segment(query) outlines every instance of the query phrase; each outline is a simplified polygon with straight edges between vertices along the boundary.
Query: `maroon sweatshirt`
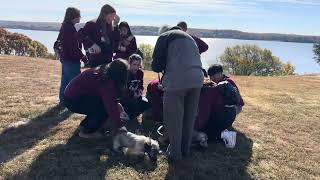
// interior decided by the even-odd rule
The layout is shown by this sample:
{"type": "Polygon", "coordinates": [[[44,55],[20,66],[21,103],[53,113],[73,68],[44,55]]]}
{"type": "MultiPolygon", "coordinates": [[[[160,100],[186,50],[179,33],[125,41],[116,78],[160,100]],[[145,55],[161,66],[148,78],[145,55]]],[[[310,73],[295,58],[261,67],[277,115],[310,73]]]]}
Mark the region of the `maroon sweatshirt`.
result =
{"type": "MultiPolygon", "coordinates": [[[[224,100],[224,98],[219,91],[218,88],[212,87],[203,87],[201,91],[199,102],[199,107],[198,105],[199,110],[197,118],[195,122],[195,129],[199,130],[203,129],[206,125],[209,119],[212,112],[216,112],[223,111],[223,109],[226,104],[224,100]]],[[[234,82],[230,77],[224,75],[224,76],[221,81],[225,81],[226,80],[231,83],[234,87],[236,87],[239,92],[240,93],[239,89],[238,88],[234,82]]],[[[240,94],[240,102],[239,106],[244,106],[244,102],[240,94]]]]}
{"type": "Polygon", "coordinates": [[[144,90],[143,84],[144,72],[140,69],[135,73],[133,73],[129,71],[128,77],[128,81],[127,85],[128,91],[127,97],[132,98],[133,98],[135,91],[136,93],[140,90],[144,90]]]}
{"type": "Polygon", "coordinates": [[[201,53],[202,55],[202,53],[207,51],[209,47],[208,46],[204,41],[199,38],[195,36],[191,35],[191,36],[195,41],[198,47],[200,55],[201,53]]]}
{"type": "Polygon", "coordinates": [[[108,63],[112,61],[113,54],[118,48],[120,37],[120,32],[118,28],[119,27],[116,27],[112,28],[112,26],[106,24],[106,35],[104,35],[100,24],[95,20],[86,23],[84,27],[79,30],[78,35],[78,36],[83,44],[86,51],[95,43],[101,48],[101,53],[97,54],[93,54],[87,53],[88,58],[91,65],[96,66],[106,63],[108,63]],[[106,39],[105,36],[109,37],[109,44],[106,39]]]}
{"type": "Polygon", "coordinates": [[[116,56],[115,54],[114,59],[120,58],[128,60],[129,56],[130,56],[135,53],[137,52],[137,46],[136,39],[134,36],[132,40],[131,40],[129,45],[125,46],[126,43],[123,41],[126,41],[127,38],[121,38],[120,42],[119,44],[125,47],[126,47],[126,51],[123,51],[125,52],[118,50],[120,49],[116,50],[116,56]]]}
{"type": "Polygon", "coordinates": [[[88,69],[77,76],[71,81],[65,90],[65,97],[72,100],[73,99],[81,98],[83,96],[96,96],[101,98],[104,104],[104,108],[109,116],[115,123],[117,127],[121,127],[125,124],[120,118],[120,111],[119,111],[117,98],[119,93],[118,93],[114,84],[111,80],[106,80],[102,81],[102,74],[96,73],[94,69],[88,69]]]}
{"type": "Polygon", "coordinates": [[[63,62],[79,63],[80,61],[83,57],[84,56],[81,50],[82,47],[78,40],[76,28],[75,28],[74,24],[70,23],[63,23],[60,29],[60,30],[58,38],[61,42],[62,46],[60,61],[63,62]]]}
{"type": "Polygon", "coordinates": [[[159,82],[158,78],[150,82],[147,87],[147,95],[146,93],[147,98],[151,105],[152,112],[154,120],[160,122],[163,120],[163,94],[164,92],[158,88],[159,82]]]}

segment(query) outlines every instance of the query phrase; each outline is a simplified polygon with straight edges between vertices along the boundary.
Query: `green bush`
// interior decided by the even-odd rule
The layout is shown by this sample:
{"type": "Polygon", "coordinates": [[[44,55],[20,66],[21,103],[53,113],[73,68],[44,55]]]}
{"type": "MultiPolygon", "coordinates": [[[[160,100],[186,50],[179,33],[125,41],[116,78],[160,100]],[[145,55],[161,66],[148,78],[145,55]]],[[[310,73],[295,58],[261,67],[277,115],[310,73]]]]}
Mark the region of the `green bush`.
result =
{"type": "Polygon", "coordinates": [[[153,47],[149,44],[141,44],[139,47],[140,50],[143,54],[144,58],[143,63],[144,69],[149,70],[151,70],[152,55],[153,53],[154,47],[153,47]]]}
{"type": "Polygon", "coordinates": [[[5,30],[0,28],[0,54],[14,55],[21,56],[37,57],[46,58],[52,59],[52,55],[48,52],[47,48],[41,43],[37,41],[34,41],[28,37],[22,34],[16,33],[11,33],[5,30]]]}
{"type": "Polygon", "coordinates": [[[263,76],[286,75],[290,75],[294,74],[294,68],[291,63],[284,64],[278,57],[273,56],[271,51],[267,49],[262,49],[255,45],[238,45],[234,47],[229,47],[225,49],[224,53],[220,56],[220,60],[226,69],[230,71],[231,74],[238,75],[243,75],[247,76],[252,75],[263,76]]]}

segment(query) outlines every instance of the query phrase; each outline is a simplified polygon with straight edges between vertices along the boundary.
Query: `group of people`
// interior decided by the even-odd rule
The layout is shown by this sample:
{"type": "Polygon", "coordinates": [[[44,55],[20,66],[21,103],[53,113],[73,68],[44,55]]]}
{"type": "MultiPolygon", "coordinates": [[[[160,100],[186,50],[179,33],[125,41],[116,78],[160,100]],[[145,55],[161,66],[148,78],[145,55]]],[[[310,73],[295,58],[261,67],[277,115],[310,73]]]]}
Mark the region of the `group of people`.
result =
{"type": "Polygon", "coordinates": [[[76,30],[75,25],[80,22],[81,15],[79,10],[75,8],[68,8],[57,39],[54,45],[54,49],[59,56],[62,66],[62,72],[59,98],[61,104],[67,107],[70,111],[87,115],[80,124],[79,136],[85,138],[93,138],[101,136],[97,131],[110,119],[116,130],[126,131],[126,122],[131,121],[147,110],[151,109],[153,120],[163,123],[166,137],[169,143],[166,153],[171,160],[175,161],[189,155],[193,131],[201,131],[206,133],[211,141],[224,140],[226,144],[235,143],[236,134],[232,131],[228,131],[244,104],[237,87],[231,79],[223,74],[223,67],[217,64],[213,65],[207,70],[202,68],[200,54],[208,50],[208,45],[200,39],[187,33],[187,25],[184,21],[179,23],[174,27],[163,26],[159,30],[159,36],[153,53],[152,70],[159,73],[159,77],[148,84],[146,97],[142,96],[144,89],[143,85],[144,73],[142,67],[143,55],[137,47],[136,40],[127,22],[120,22],[120,18],[113,7],[107,4],[102,7],[97,19],[87,22],[83,28],[76,30]],[[80,66],[81,61],[89,68],[81,73],[80,66]],[[82,45],[86,53],[81,53],[82,45]]]}

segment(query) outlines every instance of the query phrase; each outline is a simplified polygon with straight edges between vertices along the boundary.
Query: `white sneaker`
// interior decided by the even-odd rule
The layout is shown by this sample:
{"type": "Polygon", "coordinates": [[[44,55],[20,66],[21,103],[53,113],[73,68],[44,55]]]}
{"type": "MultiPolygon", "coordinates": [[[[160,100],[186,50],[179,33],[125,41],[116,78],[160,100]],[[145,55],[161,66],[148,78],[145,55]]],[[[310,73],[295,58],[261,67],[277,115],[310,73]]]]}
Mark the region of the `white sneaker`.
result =
{"type": "Polygon", "coordinates": [[[222,138],[224,142],[226,147],[229,148],[234,148],[236,144],[236,132],[234,131],[223,130],[225,131],[221,132],[221,138],[222,138]]]}

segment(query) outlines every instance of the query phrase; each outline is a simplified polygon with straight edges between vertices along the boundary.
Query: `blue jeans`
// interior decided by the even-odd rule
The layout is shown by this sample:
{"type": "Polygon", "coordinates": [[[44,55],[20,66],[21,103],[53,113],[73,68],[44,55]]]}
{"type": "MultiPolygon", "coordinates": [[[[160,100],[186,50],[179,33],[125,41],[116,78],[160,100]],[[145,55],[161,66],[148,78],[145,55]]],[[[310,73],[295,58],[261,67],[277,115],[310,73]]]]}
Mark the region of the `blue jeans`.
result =
{"type": "Polygon", "coordinates": [[[80,68],[80,62],[78,63],[62,62],[62,70],[60,90],[59,95],[59,99],[62,104],[64,101],[64,93],[65,89],[71,80],[76,76],[81,73],[80,68]]]}

